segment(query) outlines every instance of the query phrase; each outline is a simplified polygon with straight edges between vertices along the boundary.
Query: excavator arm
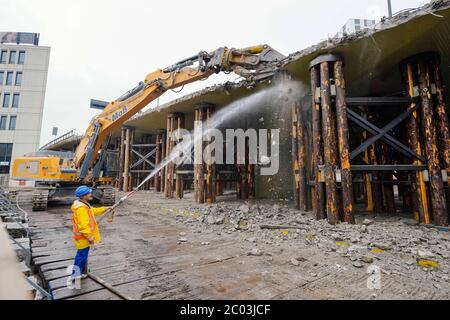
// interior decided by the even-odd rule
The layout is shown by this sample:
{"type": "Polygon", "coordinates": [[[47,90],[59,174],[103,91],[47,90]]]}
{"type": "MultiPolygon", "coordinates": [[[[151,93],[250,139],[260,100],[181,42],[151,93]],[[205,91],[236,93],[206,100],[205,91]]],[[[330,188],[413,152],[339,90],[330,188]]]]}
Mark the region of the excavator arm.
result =
{"type": "Polygon", "coordinates": [[[167,68],[150,73],[139,85],[105,107],[102,113],[95,117],[91,122],[75,152],[73,163],[74,168],[78,170],[79,180],[86,179],[89,173],[101,159],[102,148],[112,131],[118,127],[168,90],[177,88],[193,82],[207,78],[215,73],[224,72],[233,72],[249,81],[258,81],[273,76],[279,67],[279,62],[285,57],[267,45],[262,45],[238,50],[236,49],[220,48],[211,53],[202,52],[197,55],[179,62],[167,68]]]}

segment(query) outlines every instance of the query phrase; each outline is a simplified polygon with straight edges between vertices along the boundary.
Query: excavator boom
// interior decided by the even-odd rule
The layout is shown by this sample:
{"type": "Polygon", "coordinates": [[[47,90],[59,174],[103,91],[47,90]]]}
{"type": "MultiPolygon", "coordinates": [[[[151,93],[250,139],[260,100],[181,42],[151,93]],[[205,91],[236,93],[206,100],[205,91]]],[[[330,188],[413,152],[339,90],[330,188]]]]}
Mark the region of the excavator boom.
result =
{"type": "Polygon", "coordinates": [[[267,45],[261,45],[242,49],[220,48],[211,53],[203,52],[177,63],[162,70],[158,70],[148,75],[139,85],[106,106],[102,113],[93,119],[75,152],[73,163],[74,168],[78,170],[78,178],[97,177],[101,169],[102,148],[110,133],[168,90],[177,88],[196,81],[207,78],[215,73],[224,72],[233,72],[249,81],[257,81],[273,76],[279,67],[279,62],[285,57],[267,45]],[[194,69],[193,64],[198,64],[194,69]]]}
{"type": "Polygon", "coordinates": [[[280,61],[285,57],[267,45],[262,45],[243,49],[220,48],[210,53],[204,52],[183,60],[162,70],[158,70],[147,75],[143,82],[114,101],[108,103],[100,114],[92,119],[71,160],[72,155],[64,157],[52,154],[35,156],[31,155],[15,159],[13,166],[12,179],[23,181],[34,181],[36,186],[33,198],[33,211],[40,211],[45,210],[49,201],[73,196],[73,192],[78,185],[82,183],[94,186],[100,185],[93,190],[93,197],[105,205],[113,205],[115,198],[114,189],[101,183],[107,178],[102,178],[102,169],[107,156],[107,149],[112,132],[137,113],[168,90],[177,88],[193,82],[207,78],[215,73],[224,72],[233,72],[251,82],[261,80],[271,76],[279,69],[280,61]]]}

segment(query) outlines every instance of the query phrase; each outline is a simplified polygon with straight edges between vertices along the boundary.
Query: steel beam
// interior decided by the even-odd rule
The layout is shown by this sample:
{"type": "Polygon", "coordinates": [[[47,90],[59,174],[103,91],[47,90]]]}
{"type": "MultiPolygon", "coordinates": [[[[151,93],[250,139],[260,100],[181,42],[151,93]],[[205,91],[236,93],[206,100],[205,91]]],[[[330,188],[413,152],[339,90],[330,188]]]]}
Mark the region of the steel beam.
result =
{"type": "MultiPolygon", "coordinates": [[[[371,137],[352,152],[350,156],[350,160],[354,160],[357,157],[362,153],[367,150],[368,147],[388,134],[388,132],[410,117],[418,108],[418,106],[413,107],[415,108],[410,108],[405,112],[399,115],[393,120],[379,131],[381,132],[371,137]]],[[[365,119],[361,117],[361,119],[365,119]]]]}

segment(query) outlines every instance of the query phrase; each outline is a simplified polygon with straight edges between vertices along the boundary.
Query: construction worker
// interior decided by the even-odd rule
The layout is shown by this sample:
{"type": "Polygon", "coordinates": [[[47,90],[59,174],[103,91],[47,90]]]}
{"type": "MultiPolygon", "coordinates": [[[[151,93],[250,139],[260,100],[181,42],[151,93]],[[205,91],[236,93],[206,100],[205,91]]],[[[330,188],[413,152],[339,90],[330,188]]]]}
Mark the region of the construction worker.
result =
{"type": "Polygon", "coordinates": [[[87,277],[87,264],[90,247],[97,243],[101,240],[98,226],[95,217],[102,214],[109,208],[107,207],[93,208],[89,203],[92,199],[92,189],[86,186],[81,186],[74,191],[77,198],[74,202],[71,208],[73,215],[73,225],[74,241],[77,249],[72,276],[73,279],[81,278],[83,279],[87,277]]]}

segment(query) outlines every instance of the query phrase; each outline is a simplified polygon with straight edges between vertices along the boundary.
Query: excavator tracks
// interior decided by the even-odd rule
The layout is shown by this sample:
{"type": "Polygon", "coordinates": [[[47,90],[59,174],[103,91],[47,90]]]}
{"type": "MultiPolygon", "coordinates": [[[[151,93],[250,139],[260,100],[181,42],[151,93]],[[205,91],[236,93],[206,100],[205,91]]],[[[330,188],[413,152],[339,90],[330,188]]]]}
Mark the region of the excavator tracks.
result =
{"type": "Polygon", "coordinates": [[[33,195],[32,210],[35,211],[45,211],[47,210],[48,202],[49,190],[47,189],[40,189],[36,188],[33,195]]]}
{"type": "Polygon", "coordinates": [[[105,187],[101,188],[98,188],[102,190],[103,194],[102,198],[101,199],[101,203],[106,206],[111,206],[115,204],[115,189],[111,187],[105,187]]]}

